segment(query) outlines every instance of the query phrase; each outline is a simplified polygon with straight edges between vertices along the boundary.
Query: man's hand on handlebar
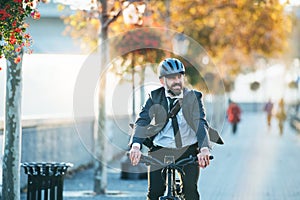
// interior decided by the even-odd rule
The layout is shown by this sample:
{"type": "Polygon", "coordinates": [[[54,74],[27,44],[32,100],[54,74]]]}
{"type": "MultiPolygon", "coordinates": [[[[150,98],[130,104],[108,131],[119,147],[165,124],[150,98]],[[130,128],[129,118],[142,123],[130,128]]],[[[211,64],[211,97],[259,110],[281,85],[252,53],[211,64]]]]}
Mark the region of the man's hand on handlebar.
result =
{"type": "Polygon", "coordinates": [[[137,165],[139,163],[141,156],[142,153],[141,152],[139,148],[140,147],[134,146],[132,146],[129,152],[130,156],[129,154],[129,157],[133,166],[137,165]]]}
{"type": "Polygon", "coordinates": [[[202,168],[206,168],[210,163],[210,152],[208,148],[202,148],[200,152],[200,153],[197,154],[199,166],[202,168]]]}

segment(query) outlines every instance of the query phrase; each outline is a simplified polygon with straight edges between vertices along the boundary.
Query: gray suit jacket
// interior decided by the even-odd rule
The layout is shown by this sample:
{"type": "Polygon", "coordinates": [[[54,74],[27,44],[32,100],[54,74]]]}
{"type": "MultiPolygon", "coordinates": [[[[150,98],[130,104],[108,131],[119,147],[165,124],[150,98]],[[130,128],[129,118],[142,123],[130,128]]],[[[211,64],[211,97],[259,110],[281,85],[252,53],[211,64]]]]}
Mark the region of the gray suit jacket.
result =
{"type": "MultiPolygon", "coordinates": [[[[167,99],[165,95],[165,89],[162,87],[153,91],[152,91],[142,110],[139,115],[139,116],[134,125],[134,131],[129,144],[136,143],[143,144],[150,148],[153,146],[152,141],[155,136],[163,129],[167,121],[168,117],[168,104],[167,99]]],[[[197,91],[193,90],[184,89],[184,93],[182,103],[182,109],[183,115],[185,119],[191,128],[195,131],[197,138],[199,148],[206,147],[211,148],[211,141],[219,144],[223,144],[223,140],[219,135],[217,131],[209,127],[208,123],[205,117],[205,113],[202,100],[202,93],[197,91]]]]}

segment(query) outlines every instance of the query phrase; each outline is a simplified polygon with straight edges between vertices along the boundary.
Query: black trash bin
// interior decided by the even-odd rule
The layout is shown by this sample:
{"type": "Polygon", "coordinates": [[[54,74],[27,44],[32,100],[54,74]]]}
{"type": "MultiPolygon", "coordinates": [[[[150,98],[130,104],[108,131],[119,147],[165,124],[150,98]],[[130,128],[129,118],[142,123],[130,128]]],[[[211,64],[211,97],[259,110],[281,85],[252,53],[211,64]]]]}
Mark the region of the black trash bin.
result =
{"type": "Polygon", "coordinates": [[[134,166],[132,165],[130,159],[127,157],[129,156],[124,156],[121,161],[121,179],[129,180],[146,179],[147,179],[147,167],[145,164],[139,163],[138,165],[134,166]]]}
{"type": "Polygon", "coordinates": [[[24,169],[26,174],[28,175],[28,181],[27,200],[63,200],[63,186],[64,176],[68,168],[74,165],[70,163],[46,163],[42,162],[42,163],[31,162],[29,163],[22,163],[21,165],[24,169]]]}

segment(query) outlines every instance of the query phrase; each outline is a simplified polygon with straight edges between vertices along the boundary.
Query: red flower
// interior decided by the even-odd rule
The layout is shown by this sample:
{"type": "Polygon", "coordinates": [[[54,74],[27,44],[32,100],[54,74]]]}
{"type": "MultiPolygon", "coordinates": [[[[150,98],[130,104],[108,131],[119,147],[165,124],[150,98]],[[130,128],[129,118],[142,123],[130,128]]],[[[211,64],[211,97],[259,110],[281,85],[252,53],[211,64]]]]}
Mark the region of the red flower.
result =
{"type": "Polygon", "coordinates": [[[14,27],[18,24],[17,23],[15,20],[12,24],[13,28],[14,27]]]}
{"type": "Polygon", "coordinates": [[[17,27],[14,31],[18,33],[21,33],[22,31],[22,29],[18,28],[17,27]]]}
{"type": "Polygon", "coordinates": [[[29,2],[28,4],[31,8],[32,7],[34,6],[33,2],[29,2]]]}
{"type": "Polygon", "coordinates": [[[4,9],[0,9],[0,15],[6,15],[7,13],[4,9]]]}
{"type": "Polygon", "coordinates": [[[25,34],[24,37],[26,39],[30,39],[31,36],[29,34],[25,34]]]}
{"type": "Polygon", "coordinates": [[[2,70],[1,66],[0,68],[0,72],[2,70]]]}
{"type": "Polygon", "coordinates": [[[14,59],[14,61],[17,65],[21,60],[21,57],[19,55],[18,57],[14,59]]]}
{"type": "Polygon", "coordinates": [[[5,20],[10,17],[12,16],[8,13],[7,13],[5,9],[0,9],[0,17],[1,15],[0,20],[5,20]]]}
{"type": "Polygon", "coordinates": [[[20,45],[19,47],[15,49],[16,52],[20,52],[22,48],[20,45]]]}
{"type": "Polygon", "coordinates": [[[9,43],[13,45],[16,44],[17,41],[14,35],[11,35],[10,40],[9,38],[9,43]]]}
{"type": "Polygon", "coordinates": [[[33,13],[32,14],[33,19],[37,20],[40,19],[40,13],[37,11],[36,11],[33,13]]]}

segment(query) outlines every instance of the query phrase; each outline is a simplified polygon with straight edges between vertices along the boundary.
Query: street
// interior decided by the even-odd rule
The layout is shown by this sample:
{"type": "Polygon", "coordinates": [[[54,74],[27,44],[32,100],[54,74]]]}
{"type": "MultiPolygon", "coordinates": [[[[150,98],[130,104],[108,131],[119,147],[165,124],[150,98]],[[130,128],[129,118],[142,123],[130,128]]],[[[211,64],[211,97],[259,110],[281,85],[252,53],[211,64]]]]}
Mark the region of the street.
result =
{"type": "Polygon", "coordinates": [[[291,129],[288,123],[285,124],[283,136],[279,136],[279,131],[277,127],[277,121],[273,119],[271,128],[268,130],[266,119],[263,114],[253,113],[245,113],[240,124],[236,135],[232,135],[230,131],[230,127],[226,126],[223,135],[225,142],[225,146],[216,146],[212,152],[216,158],[210,167],[202,171],[201,179],[199,184],[202,197],[205,200],[260,200],[291,200],[300,198],[300,176],[299,172],[300,162],[299,158],[300,144],[300,136],[295,131],[291,129]]]}
{"type": "MultiPolygon", "coordinates": [[[[277,121],[273,118],[272,125],[269,130],[263,113],[243,113],[242,120],[235,135],[231,133],[230,125],[225,123],[222,135],[225,141],[225,145],[221,146],[214,146],[212,152],[214,159],[209,167],[201,171],[199,186],[202,200],[289,200],[295,200],[300,198],[300,176],[299,172],[300,162],[299,156],[300,146],[300,135],[290,128],[288,122],[285,123],[284,131],[283,135],[280,135],[277,127],[277,121]]],[[[101,199],[132,199],[141,200],[145,198],[147,187],[147,180],[124,180],[120,179],[120,159],[111,164],[108,175],[108,180],[107,195],[102,195],[94,196],[91,191],[93,190],[93,169],[89,169],[81,171],[70,177],[65,177],[64,188],[64,199],[68,200],[101,199]]],[[[22,194],[24,200],[26,195],[22,194]]]]}

